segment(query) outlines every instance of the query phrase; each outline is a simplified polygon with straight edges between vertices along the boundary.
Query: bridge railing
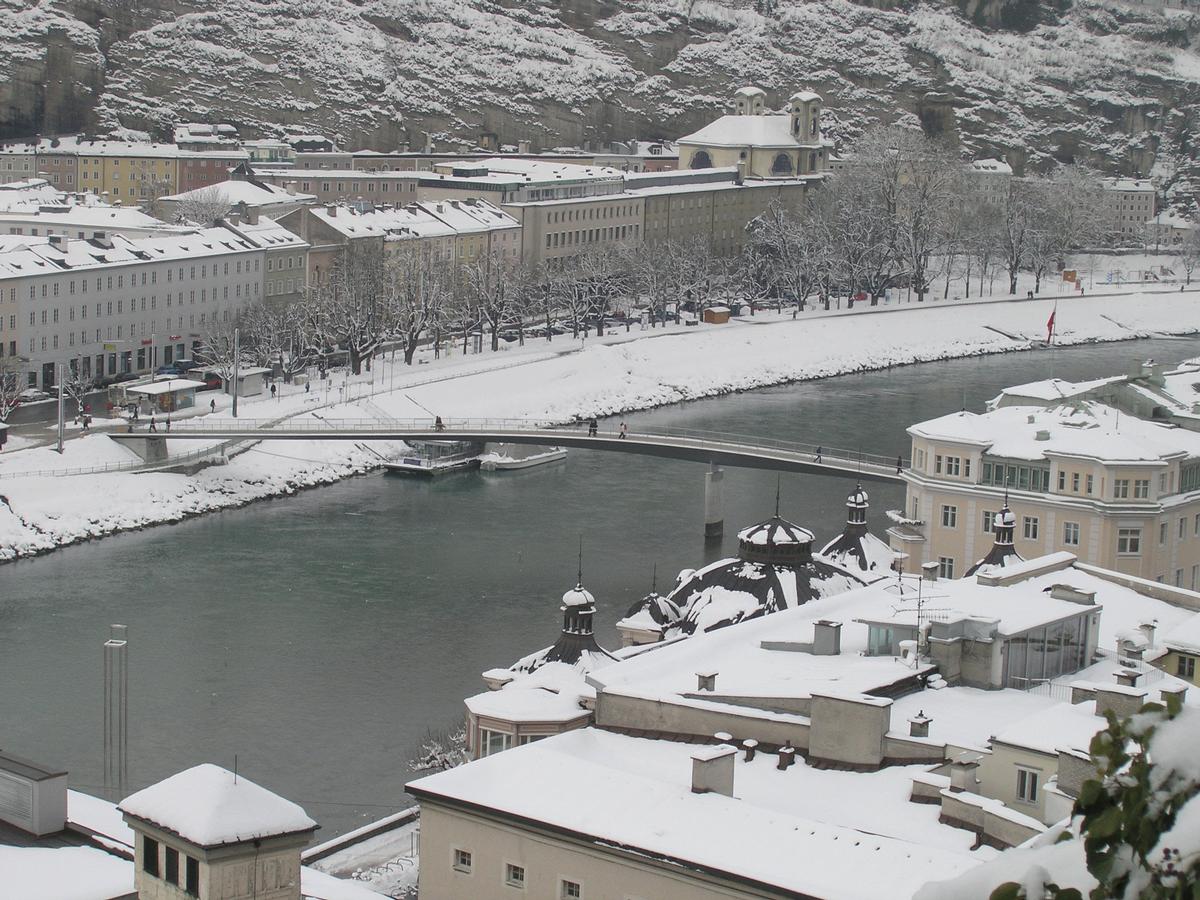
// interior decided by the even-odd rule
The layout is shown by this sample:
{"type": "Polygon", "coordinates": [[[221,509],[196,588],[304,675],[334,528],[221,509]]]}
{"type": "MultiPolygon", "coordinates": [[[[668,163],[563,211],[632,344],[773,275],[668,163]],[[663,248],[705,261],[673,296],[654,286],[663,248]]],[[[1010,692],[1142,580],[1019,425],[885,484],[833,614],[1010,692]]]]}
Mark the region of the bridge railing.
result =
{"type": "MultiPolygon", "coordinates": [[[[753,452],[771,450],[797,455],[807,455],[817,462],[834,462],[850,465],[860,464],[891,469],[907,467],[908,461],[900,457],[810,443],[767,438],[755,435],[668,426],[640,426],[629,432],[628,439],[665,438],[703,447],[744,449],[753,452]]],[[[322,434],[351,431],[366,434],[391,434],[408,431],[424,433],[434,432],[435,420],[429,417],[352,419],[344,418],[290,419],[285,424],[276,420],[254,419],[213,419],[195,420],[174,424],[173,433],[201,432],[207,435],[262,433],[277,431],[318,437],[322,434]]],[[[586,422],[556,423],[524,418],[446,418],[438,435],[448,439],[467,434],[539,433],[548,437],[578,435],[586,426],[586,422]]],[[[618,430],[608,427],[599,430],[600,437],[619,437],[618,430]]],[[[168,433],[160,430],[156,436],[167,437],[168,433]]]]}

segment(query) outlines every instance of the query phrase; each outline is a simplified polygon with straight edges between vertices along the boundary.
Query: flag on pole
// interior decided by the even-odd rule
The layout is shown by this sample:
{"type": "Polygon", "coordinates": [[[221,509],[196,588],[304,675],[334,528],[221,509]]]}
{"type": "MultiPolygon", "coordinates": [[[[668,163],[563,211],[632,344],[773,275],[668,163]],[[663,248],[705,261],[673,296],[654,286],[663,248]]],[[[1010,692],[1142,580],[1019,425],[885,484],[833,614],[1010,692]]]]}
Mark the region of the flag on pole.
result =
{"type": "Polygon", "coordinates": [[[1052,343],[1056,318],[1057,302],[1055,305],[1047,322],[1047,329],[1048,333],[1047,338],[1047,343],[1052,343]]]}

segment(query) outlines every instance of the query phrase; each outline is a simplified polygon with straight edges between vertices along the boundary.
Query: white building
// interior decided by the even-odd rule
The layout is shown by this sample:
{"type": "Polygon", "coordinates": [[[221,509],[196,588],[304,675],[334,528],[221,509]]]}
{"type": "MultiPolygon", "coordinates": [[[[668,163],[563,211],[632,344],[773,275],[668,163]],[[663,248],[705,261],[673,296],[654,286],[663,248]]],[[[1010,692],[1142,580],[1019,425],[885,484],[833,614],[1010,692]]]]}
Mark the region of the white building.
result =
{"type": "Polygon", "coordinates": [[[1140,242],[1144,240],[1146,222],[1156,215],[1156,192],[1151,181],[1147,179],[1121,178],[1108,178],[1101,181],[1104,195],[1104,224],[1108,232],[1118,240],[1129,242],[1140,242]]]}
{"type": "Polygon", "coordinates": [[[215,227],[179,235],[145,238],[97,237],[81,240],[60,236],[17,239],[0,250],[0,344],[6,357],[17,356],[30,386],[45,387],[56,383],[55,364],[77,367],[84,376],[105,377],[128,372],[148,372],[175,359],[189,357],[200,344],[209,326],[234,320],[240,308],[263,298],[264,247],[226,227],[215,227]]]}

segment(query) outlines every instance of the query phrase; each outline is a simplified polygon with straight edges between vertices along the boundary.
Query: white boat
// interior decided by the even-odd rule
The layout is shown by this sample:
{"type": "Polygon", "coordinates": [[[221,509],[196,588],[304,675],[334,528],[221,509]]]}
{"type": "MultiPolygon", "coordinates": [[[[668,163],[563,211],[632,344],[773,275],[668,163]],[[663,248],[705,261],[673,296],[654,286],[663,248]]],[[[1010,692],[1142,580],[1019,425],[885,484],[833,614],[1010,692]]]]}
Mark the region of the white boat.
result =
{"type": "Polygon", "coordinates": [[[494,445],[479,458],[480,469],[487,471],[501,471],[523,469],[564,459],[567,453],[566,448],[537,445],[523,445],[504,443],[494,445]]]}
{"type": "Polygon", "coordinates": [[[483,445],[477,442],[463,441],[413,441],[409,443],[413,453],[396,460],[384,461],[384,469],[392,474],[430,476],[479,467],[483,445]]]}

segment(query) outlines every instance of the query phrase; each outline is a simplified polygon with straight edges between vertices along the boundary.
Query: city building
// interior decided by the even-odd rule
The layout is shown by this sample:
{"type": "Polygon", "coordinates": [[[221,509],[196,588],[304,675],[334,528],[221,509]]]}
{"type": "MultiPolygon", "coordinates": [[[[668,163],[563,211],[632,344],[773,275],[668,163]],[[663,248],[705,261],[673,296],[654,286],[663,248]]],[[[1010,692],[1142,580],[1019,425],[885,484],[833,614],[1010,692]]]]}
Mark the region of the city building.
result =
{"type": "Polygon", "coordinates": [[[249,155],[248,164],[257,167],[290,167],[295,164],[296,153],[290,144],[285,141],[273,139],[243,140],[240,145],[249,155]]]}
{"type": "Polygon", "coordinates": [[[173,136],[174,144],[182,150],[193,151],[206,151],[238,149],[240,145],[237,128],[229,123],[212,124],[202,123],[186,123],[174,126],[173,136]]]}
{"type": "Polygon", "coordinates": [[[1145,234],[1145,222],[1155,217],[1157,210],[1155,189],[1150,179],[1122,178],[1106,178],[1101,181],[1103,197],[1102,211],[1104,228],[1113,239],[1123,242],[1143,242],[1145,234]]]}
{"type": "Polygon", "coordinates": [[[1013,168],[1001,159],[983,159],[969,162],[965,166],[968,187],[976,196],[986,202],[999,206],[1004,202],[1013,176],[1013,168]]]}
{"type": "MultiPolygon", "coordinates": [[[[1027,558],[1065,549],[1092,564],[1178,587],[1200,588],[1200,439],[1193,431],[1130,416],[1100,402],[1073,398],[1033,405],[1007,405],[1008,399],[987,413],[958,412],[911,426],[912,464],[903,474],[907,485],[906,507],[891,514],[896,524],[888,531],[892,548],[910,555],[910,568],[933,560],[946,578],[961,574],[982,558],[991,542],[998,510],[1011,508],[1017,554],[1027,558]]],[[[1023,386],[1020,393],[1038,393],[1037,386],[1023,386]]]]}
{"type": "Polygon", "coordinates": [[[256,211],[240,208],[227,217],[223,226],[263,250],[262,267],[262,297],[265,302],[278,307],[303,299],[307,285],[307,269],[308,243],[272,218],[261,216],[256,211]]]}
{"type": "Polygon", "coordinates": [[[587,673],[581,707],[594,709],[594,725],[540,738],[408,785],[422,805],[420,888],[437,896],[503,897],[515,887],[546,896],[604,896],[605,885],[618,884],[624,897],[912,896],[923,882],[949,878],[992,857],[982,846],[1009,847],[1039,836],[1064,816],[1092,766],[1085,749],[1110,710],[1125,716],[1144,701],[1168,693],[1188,699],[1185,684],[1125,655],[1129,632],[1144,634],[1153,651],[1154,625],[1169,632],[1199,620],[1200,595],[1080,563],[1072,554],[1058,553],[966,578],[948,581],[928,566],[920,576],[893,574],[858,588],[682,640],[620,650],[587,673]],[[821,865],[795,864],[818,856],[821,865]]]}
{"type": "Polygon", "coordinates": [[[152,372],[157,366],[194,355],[211,325],[232,321],[243,306],[262,299],[264,247],[222,225],[177,235],[141,238],[97,235],[81,240],[59,235],[42,238],[22,238],[0,249],[0,345],[6,357],[18,357],[29,386],[43,388],[57,383],[56,364],[77,368],[84,377],[103,377],[132,372],[152,372]]]}
{"type": "Polygon", "coordinates": [[[143,212],[136,206],[110,205],[92,193],[68,193],[55,190],[42,178],[0,185],[0,234],[39,236],[60,235],[82,239],[98,234],[142,237],[187,231],[163,222],[143,212]]]}
{"type": "Polygon", "coordinates": [[[0,145],[0,184],[31,179],[36,176],[36,149],[34,145],[26,143],[16,143],[0,145]]]}
{"type": "Polygon", "coordinates": [[[314,195],[296,192],[293,181],[278,185],[260,180],[249,166],[243,163],[230,171],[228,179],[189,191],[160,197],[157,202],[163,215],[170,218],[174,215],[185,215],[190,205],[210,206],[215,202],[223,203],[230,210],[237,208],[244,213],[252,211],[260,215],[277,217],[304,205],[311,205],[317,201],[314,195]]]}
{"type": "Polygon", "coordinates": [[[777,113],[766,108],[766,92],[756,87],[744,87],[735,92],[731,102],[731,112],[697,131],[677,140],[681,169],[700,169],[719,167],[740,167],[747,178],[791,178],[799,175],[818,174],[826,171],[832,143],[823,138],[821,132],[822,99],[812,91],[801,91],[791,95],[785,112],[777,113]]]}
{"type": "Polygon", "coordinates": [[[297,209],[280,217],[279,224],[300,236],[310,245],[308,256],[308,282],[315,285],[325,281],[347,247],[353,245],[371,248],[385,255],[397,251],[406,241],[419,240],[440,258],[466,263],[492,253],[502,258],[521,259],[522,235],[520,225],[514,218],[486,201],[468,199],[409,204],[395,207],[352,206],[331,204],[297,209]]]}
{"type": "Polygon", "coordinates": [[[1163,248],[1176,248],[1194,239],[1197,224],[1190,219],[1176,213],[1159,211],[1154,217],[1145,222],[1147,248],[1152,246],[1157,250],[1163,248]]]}

